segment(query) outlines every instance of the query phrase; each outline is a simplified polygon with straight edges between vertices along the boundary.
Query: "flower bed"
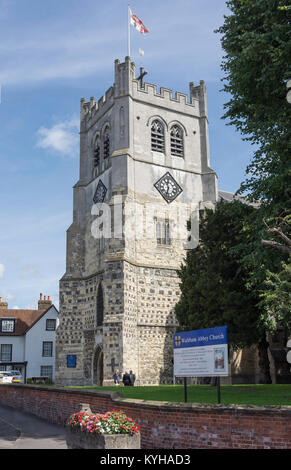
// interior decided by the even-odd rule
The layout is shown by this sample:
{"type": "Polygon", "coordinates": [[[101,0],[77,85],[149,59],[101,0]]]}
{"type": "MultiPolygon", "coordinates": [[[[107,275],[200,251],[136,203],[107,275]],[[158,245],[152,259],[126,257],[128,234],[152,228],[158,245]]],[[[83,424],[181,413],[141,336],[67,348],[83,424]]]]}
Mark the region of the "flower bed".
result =
{"type": "Polygon", "coordinates": [[[66,435],[68,449],[69,448],[122,449],[122,448],[131,449],[135,449],[140,448],[140,428],[132,419],[126,416],[124,412],[116,410],[112,410],[104,414],[94,414],[87,411],[81,411],[72,415],[69,419],[67,424],[66,435]]]}
{"type": "Polygon", "coordinates": [[[69,420],[69,424],[72,428],[76,428],[81,429],[81,431],[87,432],[93,434],[126,434],[133,435],[140,432],[139,426],[130,418],[126,416],[124,412],[116,410],[112,410],[104,414],[90,414],[86,412],[79,412],[72,415],[69,420]]]}

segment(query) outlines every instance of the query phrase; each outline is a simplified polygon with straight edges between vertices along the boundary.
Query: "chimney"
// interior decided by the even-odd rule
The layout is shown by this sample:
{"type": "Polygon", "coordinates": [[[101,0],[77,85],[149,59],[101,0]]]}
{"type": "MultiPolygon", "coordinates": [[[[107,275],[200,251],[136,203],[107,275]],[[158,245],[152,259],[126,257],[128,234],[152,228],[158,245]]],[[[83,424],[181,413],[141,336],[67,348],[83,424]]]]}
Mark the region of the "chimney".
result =
{"type": "Polygon", "coordinates": [[[0,297],[0,310],[8,309],[8,304],[7,302],[3,302],[2,299],[2,297],[0,297]]]}
{"type": "Polygon", "coordinates": [[[40,297],[40,298],[38,302],[38,310],[45,310],[50,306],[52,305],[52,301],[50,299],[50,295],[46,300],[46,296],[45,295],[43,300],[43,295],[41,292],[40,297]]]}

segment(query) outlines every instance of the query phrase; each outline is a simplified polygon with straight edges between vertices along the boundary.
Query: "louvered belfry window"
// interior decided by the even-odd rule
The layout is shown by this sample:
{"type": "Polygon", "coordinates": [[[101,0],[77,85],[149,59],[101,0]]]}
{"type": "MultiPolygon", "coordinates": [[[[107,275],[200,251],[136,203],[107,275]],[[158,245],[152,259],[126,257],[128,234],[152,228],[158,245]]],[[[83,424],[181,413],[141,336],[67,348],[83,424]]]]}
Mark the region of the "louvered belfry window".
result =
{"type": "Polygon", "coordinates": [[[99,166],[100,160],[100,147],[99,143],[97,143],[94,151],[94,168],[97,168],[99,166]]]}
{"type": "Polygon", "coordinates": [[[109,130],[107,127],[104,134],[103,145],[103,155],[104,159],[108,158],[110,153],[110,145],[109,130]]]}
{"type": "Polygon", "coordinates": [[[171,155],[175,156],[184,157],[184,149],[183,136],[183,132],[180,126],[176,125],[175,125],[171,128],[170,135],[170,139],[171,155]]]}
{"type": "Polygon", "coordinates": [[[165,146],[164,145],[164,127],[162,123],[158,120],[154,120],[152,124],[151,129],[151,149],[154,151],[160,152],[164,153],[165,146]]]}

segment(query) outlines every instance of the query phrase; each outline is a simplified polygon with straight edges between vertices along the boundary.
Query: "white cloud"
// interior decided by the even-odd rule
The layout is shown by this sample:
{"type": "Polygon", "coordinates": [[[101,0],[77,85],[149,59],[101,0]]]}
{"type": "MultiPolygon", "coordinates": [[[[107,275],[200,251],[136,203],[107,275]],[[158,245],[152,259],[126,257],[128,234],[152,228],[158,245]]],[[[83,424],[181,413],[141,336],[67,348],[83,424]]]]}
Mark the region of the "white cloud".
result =
{"type": "Polygon", "coordinates": [[[49,128],[45,127],[41,127],[37,132],[38,138],[37,146],[41,148],[51,150],[59,154],[66,156],[75,156],[78,150],[79,140],[79,122],[77,118],[73,118],[70,120],[66,121],[55,124],[49,128]]]}
{"type": "Polygon", "coordinates": [[[4,277],[5,267],[3,264],[0,264],[0,279],[2,279],[4,277]]]}

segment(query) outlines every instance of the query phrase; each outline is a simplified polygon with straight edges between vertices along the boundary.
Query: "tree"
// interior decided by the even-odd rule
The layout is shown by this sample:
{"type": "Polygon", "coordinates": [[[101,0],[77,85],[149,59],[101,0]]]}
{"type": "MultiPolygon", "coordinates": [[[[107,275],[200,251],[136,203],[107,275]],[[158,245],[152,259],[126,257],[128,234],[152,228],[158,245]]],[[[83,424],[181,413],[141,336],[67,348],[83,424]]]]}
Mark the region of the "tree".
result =
{"type": "Polygon", "coordinates": [[[276,318],[281,315],[277,310],[281,304],[279,296],[275,302],[275,295],[283,296],[283,289],[290,289],[290,284],[281,282],[289,272],[282,270],[282,266],[286,266],[289,248],[287,240],[291,237],[279,227],[267,227],[269,235],[277,235],[281,239],[266,240],[266,228],[264,220],[269,221],[281,214],[285,217],[291,211],[291,161],[290,157],[291,141],[291,107],[286,98],[291,76],[291,2],[282,0],[231,0],[226,3],[231,11],[218,31],[221,35],[221,42],[225,53],[222,64],[224,89],[231,97],[225,105],[224,119],[228,120],[228,125],[234,125],[241,133],[244,139],[256,146],[252,159],[246,170],[246,179],[242,183],[238,193],[247,194],[250,200],[260,202],[260,206],[254,215],[251,213],[248,225],[252,225],[254,234],[252,250],[243,244],[237,247],[243,268],[249,273],[249,287],[260,293],[262,314],[261,318],[265,331],[273,331],[276,327],[276,318]],[[272,245],[276,250],[265,249],[272,245]]]}
{"type": "Polygon", "coordinates": [[[225,106],[225,113],[223,118],[229,120],[228,125],[234,125],[245,138],[257,147],[253,157],[246,170],[247,178],[241,185],[240,192],[247,193],[251,200],[261,200],[261,214],[265,209],[268,214],[278,214],[291,207],[291,188],[289,183],[291,175],[290,147],[291,137],[291,109],[286,99],[286,85],[291,76],[290,58],[291,54],[291,20],[290,1],[270,0],[231,0],[226,3],[232,14],[226,17],[223,26],[217,30],[221,35],[221,41],[225,54],[222,64],[222,69],[225,73],[224,80],[224,90],[232,96],[225,106]]]}
{"type": "Polygon", "coordinates": [[[291,288],[291,263],[283,263],[281,264],[282,270],[278,273],[274,273],[270,271],[267,271],[266,281],[265,281],[267,289],[261,294],[262,300],[261,305],[269,311],[270,318],[274,323],[274,330],[279,325],[288,331],[291,331],[291,294],[290,296],[291,288]]]}
{"type": "Polygon", "coordinates": [[[291,236],[291,214],[278,218],[277,217],[275,226],[271,227],[265,222],[267,229],[267,233],[273,238],[270,240],[262,240],[262,245],[266,247],[274,249],[289,255],[287,262],[283,262],[281,263],[279,272],[272,272],[267,269],[265,282],[266,290],[260,294],[262,299],[261,306],[269,312],[269,316],[274,325],[274,330],[279,325],[287,330],[291,331],[291,236]]]}
{"type": "Polygon", "coordinates": [[[249,288],[249,273],[241,264],[240,259],[242,247],[246,250],[251,250],[253,233],[252,228],[247,226],[250,214],[254,212],[254,208],[239,201],[235,201],[231,203],[218,202],[215,211],[207,210],[205,215],[200,224],[200,243],[196,249],[188,251],[185,261],[178,273],[181,280],[181,297],[175,308],[178,321],[185,330],[200,329],[227,325],[229,344],[233,349],[248,347],[254,344],[259,344],[262,372],[266,383],[270,382],[269,363],[266,351],[265,336],[265,325],[259,305],[259,292],[249,288]]]}

